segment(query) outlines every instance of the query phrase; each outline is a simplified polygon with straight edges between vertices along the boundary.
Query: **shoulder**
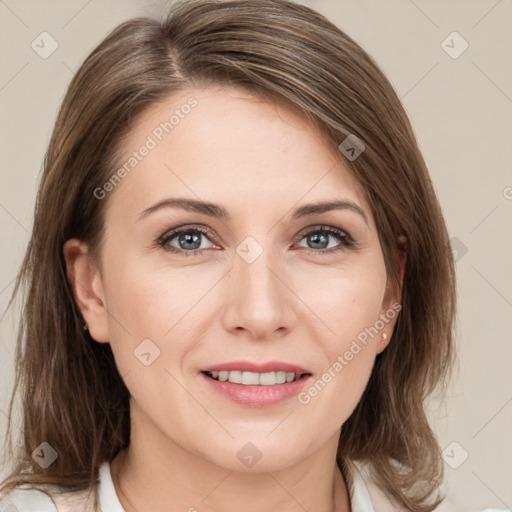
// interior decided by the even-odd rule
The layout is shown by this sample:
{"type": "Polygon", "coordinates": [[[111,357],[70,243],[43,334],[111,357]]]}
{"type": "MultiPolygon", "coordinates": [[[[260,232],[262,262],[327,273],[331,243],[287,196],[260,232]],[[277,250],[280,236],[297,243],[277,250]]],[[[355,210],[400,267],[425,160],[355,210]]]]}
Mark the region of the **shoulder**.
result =
{"type": "MultiPolygon", "coordinates": [[[[377,485],[374,476],[373,467],[370,462],[355,460],[348,460],[346,463],[350,472],[355,500],[356,505],[362,504],[361,508],[354,507],[354,512],[362,511],[393,512],[404,511],[405,509],[389,498],[385,494],[377,485]]],[[[450,496],[446,480],[441,487],[440,494],[445,497],[442,502],[433,512],[460,512],[468,509],[462,505],[450,496]]],[[[492,508],[473,509],[472,512],[508,512],[508,510],[492,508]]]]}
{"type": "Polygon", "coordinates": [[[59,512],[54,502],[48,493],[38,488],[32,487],[19,487],[6,493],[0,493],[0,512],[59,512]]]}
{"type": "Polygon", "coordinates": [[[6,493],[0,493],[0,512],[94,512],[93,499],[92,493],[87,490],[72,492],[66,492],[56,486],[46,485],[38,486],[25,486],[16,488],[6,493]]]}

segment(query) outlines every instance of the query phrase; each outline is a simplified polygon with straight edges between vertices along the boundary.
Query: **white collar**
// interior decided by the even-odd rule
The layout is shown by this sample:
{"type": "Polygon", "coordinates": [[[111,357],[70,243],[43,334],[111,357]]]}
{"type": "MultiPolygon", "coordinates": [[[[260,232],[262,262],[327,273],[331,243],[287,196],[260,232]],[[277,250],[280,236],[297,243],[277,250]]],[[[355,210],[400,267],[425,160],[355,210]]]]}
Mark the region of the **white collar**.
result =
{"type": "Polygon", "coordinates": [[[105,461],[99,468],[99,488],[98,492],[99,496],[99,504],[101,512],[125,512],[120,502],[116,493],[111,474],[109,461],[105,461]]]}
{"type": "MultiPolygon", "coordinates": [[[[352,512],[375,512],[369,492],[360,471],[361,467],[357,461],[353,461],[348,466],[352,479],[352,485],[349,491],[352,512]]],[[[112,479],[109,462],[105,461],[99,468],[99,503],[101,512],[125,512],[117,496],[112,479]]]]}
{"type": "Polygon", "coordinates": [[[358,461],[346,461],[346,466],[352,480],[352,484],[349,489],[351,508],[351,512],[375,512],[370,494],[360,470],[364,467],[362,463],[358,461]]]}

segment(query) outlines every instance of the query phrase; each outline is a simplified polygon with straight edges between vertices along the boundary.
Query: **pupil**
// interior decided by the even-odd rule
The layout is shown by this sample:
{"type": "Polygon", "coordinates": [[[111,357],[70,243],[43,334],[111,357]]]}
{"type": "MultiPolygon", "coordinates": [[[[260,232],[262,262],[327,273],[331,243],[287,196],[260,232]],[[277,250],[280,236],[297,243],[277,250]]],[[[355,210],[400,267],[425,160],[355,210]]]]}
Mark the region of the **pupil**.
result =
{"type": "Polygon", "coordinates": [[[187,249],[196,249],[201,246],[200,245],[200,235],[198,234],[187,234],[189,233],[180,235],[179,240],[180,244],[180,246],[182,241],[186,244],[190,244],[195,245],[192,247],[183,247],[182,245],[182,248],[187,249]]]}
{"type": "Polygon", "coordinates": [[[313,247],[316,248],[323,248],[327,247],[328,243],[328,236],[324,234],[317,234],[319,233],[310,235],[310,240],[312,241],[313,245],[318,244],[320,244],[320,247],[313,247]]]}

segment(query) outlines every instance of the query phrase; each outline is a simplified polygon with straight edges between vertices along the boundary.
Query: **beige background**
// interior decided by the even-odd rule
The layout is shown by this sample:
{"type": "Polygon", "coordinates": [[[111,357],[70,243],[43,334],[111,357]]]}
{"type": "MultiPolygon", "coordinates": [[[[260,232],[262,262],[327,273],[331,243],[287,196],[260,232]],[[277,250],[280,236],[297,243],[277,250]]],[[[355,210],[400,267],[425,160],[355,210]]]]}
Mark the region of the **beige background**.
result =
{"type": "MultiPolygon", "coordinates": [[[[457,510],[470,511],[490,507],[512,509],[512,407],[511,362],[512,273],[510,267],[512,248],[512,146],[511,142],[512,86],[512,1],[420,0],[312,0],[301,2],[319,10],[362,45],[374,57],[394,85],[409,114],[435,184],[457,255],[459,309],[457,342],[460,356],[460,371],[452,383],[446,403],[440,408],[432,401],[431,416],[445,454],[448,490],[457,510]],[[453,59],[467,41],[468,47],[459,57],[453,59]]],[[[0,32],[3,61],[0,71],[1,144],[0,191],[0,313],[5,309],[30,231],[39,170],[60,101],[73,74],[93,47],[119,22],[136,15],[162,12],[164,2],[0,0],[0,32]],[[44,60],[31,47],[31,42],[45,30],[59,43],[56,51],[44,60]]],[[[7,314],[0,327],[0,431],[5,432],[7,403],[13,378],[14,314],[7,314]]]]}

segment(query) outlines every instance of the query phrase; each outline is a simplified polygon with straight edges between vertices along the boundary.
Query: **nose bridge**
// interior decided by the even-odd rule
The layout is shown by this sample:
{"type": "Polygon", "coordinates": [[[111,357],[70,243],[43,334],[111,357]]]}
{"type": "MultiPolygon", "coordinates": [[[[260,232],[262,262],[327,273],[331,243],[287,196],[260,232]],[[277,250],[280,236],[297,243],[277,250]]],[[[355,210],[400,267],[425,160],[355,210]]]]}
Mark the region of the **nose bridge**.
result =
{"type": "Polygon", "coordinates": [[[271,249],[266,249],[253,239],[242,242],[237,249],[237,256],[234,268],[236,269],[234,277],[240,281],[234,285],[239,286],[245,296],[250,296],[252,301],[256,300],[263,303],[275,300],[281,292],[279,284],[279,280],[276,276],[276,264],[271,249]]]}

